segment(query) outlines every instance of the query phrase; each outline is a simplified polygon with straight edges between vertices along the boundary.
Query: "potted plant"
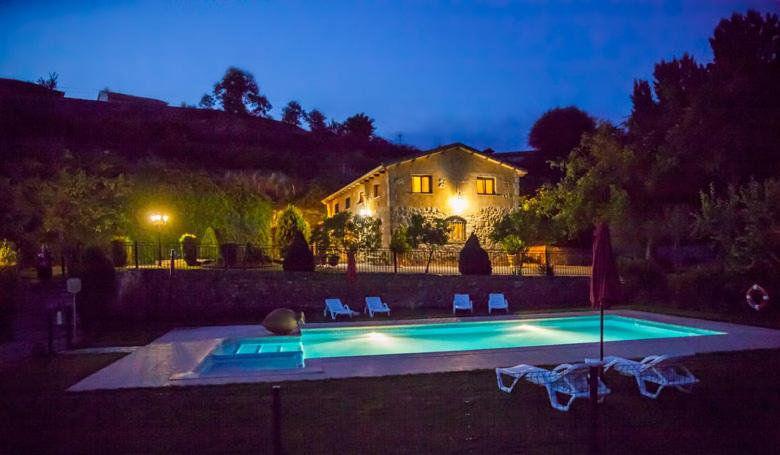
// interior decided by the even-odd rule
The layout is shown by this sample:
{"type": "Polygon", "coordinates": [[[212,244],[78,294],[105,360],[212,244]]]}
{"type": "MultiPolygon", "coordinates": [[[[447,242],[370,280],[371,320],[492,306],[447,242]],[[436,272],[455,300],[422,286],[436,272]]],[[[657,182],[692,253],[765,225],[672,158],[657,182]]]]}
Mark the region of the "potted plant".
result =
{"type": "Polygon", "coordinates": [[[188,233],[184,233],[179,239],[182,249],[183,257],[185,261],[188,266],[197,266],[198,264],[197,257],[198,259],[198,251],[197,238],[194,234],[188,233]]]}
{"type": "Polygon", "coordinates": [[[503,238],[500,243],[507,255],[508,261],[513,273],[522,274],[522,270],[523,256],[528,249],[527,245],[525,243],[518,235],[510,234],[503,238]]]}

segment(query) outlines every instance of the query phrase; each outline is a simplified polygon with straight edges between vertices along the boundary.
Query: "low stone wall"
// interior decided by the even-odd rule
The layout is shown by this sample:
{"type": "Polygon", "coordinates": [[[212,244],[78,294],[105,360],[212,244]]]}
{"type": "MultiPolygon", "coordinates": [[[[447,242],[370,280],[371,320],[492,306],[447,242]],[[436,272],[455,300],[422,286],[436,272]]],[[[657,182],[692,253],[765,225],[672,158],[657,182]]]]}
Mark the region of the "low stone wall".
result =
{"type": "Polygon", "coordinates": [[[312,314],[322,311],[324,298],[338,297],[355,309],[362,309],[364,295],[380,295],[393,309],[450,308],[454,293],[469,293],[474,302],[477,313],[485,313],[487,297],[490,292],[501,292],[507,297],[512,308],[544,309],[588,305],[588,279],[580,277],[455,276],[395,274],[359,274],[353,296],[344,274],[275,272],[252,270],[177,270],[171,278],[165,270],[141,270],[118,271],[117,298],[112,306],[114,316],[126,321],[151,321],[208,322],[246,320],[261,320],[264,315],[276,308],[284,307],[312,314]]]}

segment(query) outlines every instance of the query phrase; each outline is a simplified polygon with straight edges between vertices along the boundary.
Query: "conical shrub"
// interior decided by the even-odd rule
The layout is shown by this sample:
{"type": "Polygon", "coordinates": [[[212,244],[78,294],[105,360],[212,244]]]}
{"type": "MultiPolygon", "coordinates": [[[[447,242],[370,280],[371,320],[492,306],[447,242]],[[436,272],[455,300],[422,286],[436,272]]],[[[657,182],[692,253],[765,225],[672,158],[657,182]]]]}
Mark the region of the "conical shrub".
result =
{"type": "Polygon", "coordinates": [[[488,253],[482,248],[477,237],[472,233],[466,242],[459,255],[459,270],[462,275],[490,275],[492,272],[492,267],[488,253]]]}
{"type": "Polygon", "coordinates": [[[315,268],[313,255],[303,234],[299,231],[295,231],[287,253],[283,261],[283,271],[313,272],[315,268]]]}

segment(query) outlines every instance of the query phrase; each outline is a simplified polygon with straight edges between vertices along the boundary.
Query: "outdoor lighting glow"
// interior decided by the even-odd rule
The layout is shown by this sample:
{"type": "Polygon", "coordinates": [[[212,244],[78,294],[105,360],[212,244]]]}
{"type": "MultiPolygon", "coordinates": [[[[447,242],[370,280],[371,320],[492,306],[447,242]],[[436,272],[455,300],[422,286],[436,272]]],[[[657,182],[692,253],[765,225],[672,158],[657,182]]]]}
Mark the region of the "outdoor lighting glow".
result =
{"type": "Polygon", "coordinates": [[[462,214],[466,209],[468,204],[461,194],[456,194],[458,195],[452,197],[449,202],[455,214],[458,215],[462,214]]]}
{"type": "Polygon", "coordinates": [[[162,214],[153,214],[150,216],[150,220],[152,223],[159,224],[165,224],[167,223],[169,219],[168,215],[162,214]]]}
{"type": "Polygon", "coordinates": [[[383,333],[373,332],[367,333],[367,337],[372,341],[384,343],[388,343],[391,339],[391,337],[383,333]]]}
{"type": "Polygon", "coordinates": [[[371,217],[372,215],[372,213],[370,209],[366,207],[359,209],[359,216],[364,217],[371,217]]]}

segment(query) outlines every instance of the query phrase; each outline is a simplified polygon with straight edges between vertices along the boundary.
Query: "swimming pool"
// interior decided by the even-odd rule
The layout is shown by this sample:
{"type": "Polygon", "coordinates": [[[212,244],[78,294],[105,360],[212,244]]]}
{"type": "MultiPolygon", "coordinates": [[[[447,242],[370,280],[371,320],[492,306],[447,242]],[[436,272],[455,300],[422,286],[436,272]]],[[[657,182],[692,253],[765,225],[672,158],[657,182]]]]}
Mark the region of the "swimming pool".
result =
{"type": "MultiPolygon", "coordinates": [[[[270,337],[225,340],[209,357],[204,373],[222,370],[251,370],[302,368],[306,359],[465,351],[573,344],[599,341],[599,316],[585,316],[514,320],[496,320],[473,322],[456,322],[348,327],[304,328],[298,337],[270,337]]],[[[604,319],[604,337],[606,342],[615,341],[689,337],[724,334],[719,332],[680,325],[669,324],[615,315],[607,315],[604,319]]]]}

